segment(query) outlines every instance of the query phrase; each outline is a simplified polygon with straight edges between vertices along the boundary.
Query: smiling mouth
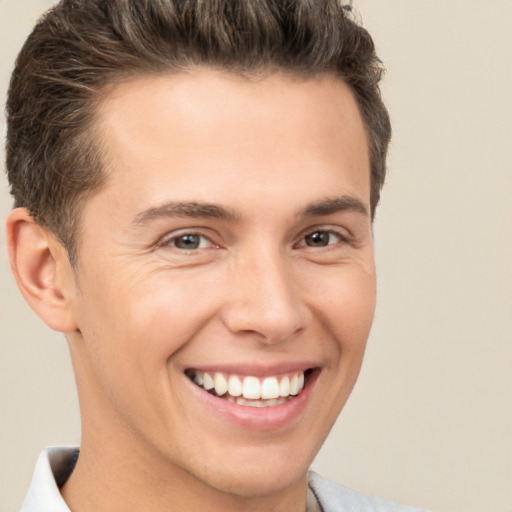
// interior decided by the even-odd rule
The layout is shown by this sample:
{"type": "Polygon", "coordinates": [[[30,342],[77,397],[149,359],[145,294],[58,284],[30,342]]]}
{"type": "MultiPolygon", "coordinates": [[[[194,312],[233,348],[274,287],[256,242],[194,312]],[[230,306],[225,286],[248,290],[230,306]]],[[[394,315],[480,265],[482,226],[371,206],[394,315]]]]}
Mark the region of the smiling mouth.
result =
{"type": "Polygon", "coordinates": [[[299,371],[277,376],[270,376],[262,378],[253,376],[245,376],[220,372],[208,372],[192,369],[187,369],[184,374],[195,384],[212,395],[243,406],[254,407],[271,407],[283,404],[295,398],[300,394],[314,369],[299,371]]]}

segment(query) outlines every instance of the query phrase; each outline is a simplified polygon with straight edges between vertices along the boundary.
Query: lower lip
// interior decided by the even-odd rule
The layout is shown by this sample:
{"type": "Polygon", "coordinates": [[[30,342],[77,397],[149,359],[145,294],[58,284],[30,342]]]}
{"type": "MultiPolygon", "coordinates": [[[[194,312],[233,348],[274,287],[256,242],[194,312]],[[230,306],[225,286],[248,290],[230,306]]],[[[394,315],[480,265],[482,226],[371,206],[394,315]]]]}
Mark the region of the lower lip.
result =
{"type": "Polygon", "coordinates": [[[251,430],[268,431],[281,429],[291,425],[298,421],[303,414],[311,397],[313,387],[316,381],[318,375],[318,371],[314,371],[309,376],[303,389],[298,395],[284,403],[279,405],[266,407],[255,407],[245,406],[230,402],[225,399],[214,396],[192,382],[188,377],[184,376],[195,394],[213,414],[220,418],[251,430]]]}

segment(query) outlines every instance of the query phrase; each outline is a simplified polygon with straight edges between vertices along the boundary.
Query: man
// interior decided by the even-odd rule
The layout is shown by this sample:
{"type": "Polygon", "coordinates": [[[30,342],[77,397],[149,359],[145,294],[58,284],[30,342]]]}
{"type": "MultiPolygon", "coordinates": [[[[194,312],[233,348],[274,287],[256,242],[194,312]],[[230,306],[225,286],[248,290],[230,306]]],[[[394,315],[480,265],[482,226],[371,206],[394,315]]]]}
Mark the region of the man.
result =
{"type": "Polygon", "coordinates": [[[67,0],[59,4],[39,22],[19,55],[8,95],[7,169],[16,206],[6,222],[12,268],[21,292],[38,315],[52,328],[66,334],[76,378],[82,418],[82,442],[79,450],[50,449],[42,453],[23,510],[279,511],[380,510],[412,510],[350,491],[307,471],[352,390],[361,365],[376,302],[372,223],[384,177],[390,125],[378,88],[381,70],[369,33],[352,21],[338,1],[203,1],[67,0]]]}

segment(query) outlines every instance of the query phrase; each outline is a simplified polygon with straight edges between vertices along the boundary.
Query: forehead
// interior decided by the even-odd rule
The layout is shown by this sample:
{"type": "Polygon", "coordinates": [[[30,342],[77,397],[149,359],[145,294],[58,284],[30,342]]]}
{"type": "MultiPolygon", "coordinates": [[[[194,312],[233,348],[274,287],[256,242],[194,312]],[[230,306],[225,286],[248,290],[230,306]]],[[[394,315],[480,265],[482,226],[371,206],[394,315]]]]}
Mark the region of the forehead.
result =
{"type": "MultiPolygon", "coordinates": [[[[236,184],[251,179],[254,187],[270,190],[279,169],[282,182],[304,181],[305,189],[314,189],[319,174],[328,166],[354,170],[350,175],[356,186],[369,189],[369,161],[365,130],[352,91],[338,78],[329,74],[306,79],[276,74],[263,77],[243,77],[210,69],[196,69],[186,73],[140,76],[117,86],[110,91],[98,109],[97,124],[106,154],[107,187],[119,187],[141,173],[149,177],[140,184],[153,199],[167,192],[161,185],[172,179],[175,191],[184,190],[185,185],[194,190],[195,199],[204,199],[197,195],[210,195],[230,181],[213,179],[222,173],[231,177],[232,189],[236,191],[236,184]]],[[[174,199],[190,200],[189,196],[174,199]]]]}

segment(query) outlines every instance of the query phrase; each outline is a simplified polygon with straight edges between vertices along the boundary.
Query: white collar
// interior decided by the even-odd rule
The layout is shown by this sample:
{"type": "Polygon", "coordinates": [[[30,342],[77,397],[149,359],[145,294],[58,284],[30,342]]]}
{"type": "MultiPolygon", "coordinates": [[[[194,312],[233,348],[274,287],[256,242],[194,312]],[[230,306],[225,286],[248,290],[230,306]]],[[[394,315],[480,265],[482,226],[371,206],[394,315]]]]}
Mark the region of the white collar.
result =
{"type": "Polygon", "coordinates": [[[71,512],[60,493],[59,488],[71,474],[78,456],[78,448],[74,447],[50,447],[45,450],[39,455],[31,483],[20,512],[71,512]]]}

